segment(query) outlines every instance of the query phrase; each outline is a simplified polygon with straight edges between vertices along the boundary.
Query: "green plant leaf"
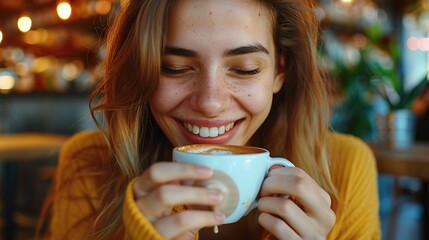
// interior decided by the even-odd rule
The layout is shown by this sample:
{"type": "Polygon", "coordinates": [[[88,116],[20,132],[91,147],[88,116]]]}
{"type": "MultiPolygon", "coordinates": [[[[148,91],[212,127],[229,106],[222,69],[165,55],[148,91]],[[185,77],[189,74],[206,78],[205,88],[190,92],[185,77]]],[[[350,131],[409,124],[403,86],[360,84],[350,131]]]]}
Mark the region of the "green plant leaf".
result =
{"type": "Polygon", "coordinates": [[[402,108],[411,108],[413,103],[416,99],[418,97],[422,94],[422,92],[428,83],[429,79],[425,76],[418,84],[409,91],[405,93],[404,94],[404,95],[401,102],[396,108],[396,110],[402,108]]]}

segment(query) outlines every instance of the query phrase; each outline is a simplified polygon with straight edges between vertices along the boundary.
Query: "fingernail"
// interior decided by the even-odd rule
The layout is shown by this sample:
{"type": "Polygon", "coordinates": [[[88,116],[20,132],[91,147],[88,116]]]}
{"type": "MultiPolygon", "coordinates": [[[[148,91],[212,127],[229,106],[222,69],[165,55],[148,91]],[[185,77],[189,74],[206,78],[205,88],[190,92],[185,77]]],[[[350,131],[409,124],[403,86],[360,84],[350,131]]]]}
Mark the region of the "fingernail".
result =
{"type": "Polygon", "coordinates": [[[208,175],[212,173],[212,169],[208,167],[204,166],[197,166],[196,169],[197,174],[202,175],[208,175]]]}
{"type": "Polygon", "coordinates": [[[222,197],[222,195],[220,191],[213,189],[209,189],[209,191],[208,198],[212,201],[217,202],[221,201],[222,197]]]}
{"type": "Polygon", "coordinates": [[[225,219],[225,218],[224,214],[220,213],[215,213],[215,217],[216,219],[219,223],[223,223],[225,219]]]}

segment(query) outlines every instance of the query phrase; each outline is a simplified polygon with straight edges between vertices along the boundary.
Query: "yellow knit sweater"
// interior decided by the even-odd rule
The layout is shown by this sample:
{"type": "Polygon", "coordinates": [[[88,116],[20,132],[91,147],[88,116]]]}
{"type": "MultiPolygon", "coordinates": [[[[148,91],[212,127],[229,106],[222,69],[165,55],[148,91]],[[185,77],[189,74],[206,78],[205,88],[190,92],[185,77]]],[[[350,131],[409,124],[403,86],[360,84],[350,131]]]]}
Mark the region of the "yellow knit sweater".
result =
{"type": "MultiPolygon", "coordinates": [[[[94,239],[92,227],[101,208],[99,191],[110,171],[111,163],[107,160],[108,148],[101,134],[95,131],[87,131],[76,134],[68,141],[61,152],[55,182],[55,192],[50,227],[48,239],[76,239],[80,240],[89,239],[94,239]]],[[[328,144],[328,154],[330,161],[333,181],[339,192],[340,204],[336,204],[333,209],[336,214],[336,223],[327,239],[380,239],[380,224],[378,214],[378,200],[376,178],[377,173],[374,158],[371,151],[365,143],[354,137],[330,132],[328,144]]],[[[163,239],[160,235],[139,211],[132,198],[132,181],[128,184],[122,209],[122,229],[116,232],[121,236],[116,235],[108,239],[163,239]]]]}

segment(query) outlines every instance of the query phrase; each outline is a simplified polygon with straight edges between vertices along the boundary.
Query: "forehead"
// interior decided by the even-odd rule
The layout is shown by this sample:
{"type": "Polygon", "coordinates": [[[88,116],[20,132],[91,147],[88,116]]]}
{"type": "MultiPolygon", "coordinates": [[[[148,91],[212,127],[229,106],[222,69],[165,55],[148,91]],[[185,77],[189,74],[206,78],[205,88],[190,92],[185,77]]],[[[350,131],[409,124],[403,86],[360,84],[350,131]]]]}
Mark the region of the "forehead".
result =
{"type": "Polygon", "coordinates": [[[168,42],[174,42],[181,41],[185,43],[193,41],[197,39],[203,41],[213,42],[227,40],[232,38],[251,41],[255,41],[272,42],[272,38],[273,18],[267,8],[253,0],[175,0],[169,16],[169,20],[167,38],[168,42]]]}

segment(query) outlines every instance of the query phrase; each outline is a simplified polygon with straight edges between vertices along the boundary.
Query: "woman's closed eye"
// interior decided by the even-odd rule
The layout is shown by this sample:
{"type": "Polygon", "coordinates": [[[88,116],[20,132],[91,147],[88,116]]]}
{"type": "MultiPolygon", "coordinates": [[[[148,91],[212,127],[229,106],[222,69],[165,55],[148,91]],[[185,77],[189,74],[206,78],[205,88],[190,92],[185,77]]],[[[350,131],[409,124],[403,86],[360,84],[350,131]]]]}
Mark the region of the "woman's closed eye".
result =
{"type": "Polygon", "coordinates": [[[187,73],[193,70],[189,67],[173,66],[162,66],[161,69],[162,72],[166,74],[173,75],[182,75],[187,73]]]}
{"type": "Polygon", "coordinates": [[[242,75],[255,75],[259,73],[260,71],[260,69],[258,68],[249,70],[237,69],[232,69],[232,70],[235,74],[242,75]]]}

